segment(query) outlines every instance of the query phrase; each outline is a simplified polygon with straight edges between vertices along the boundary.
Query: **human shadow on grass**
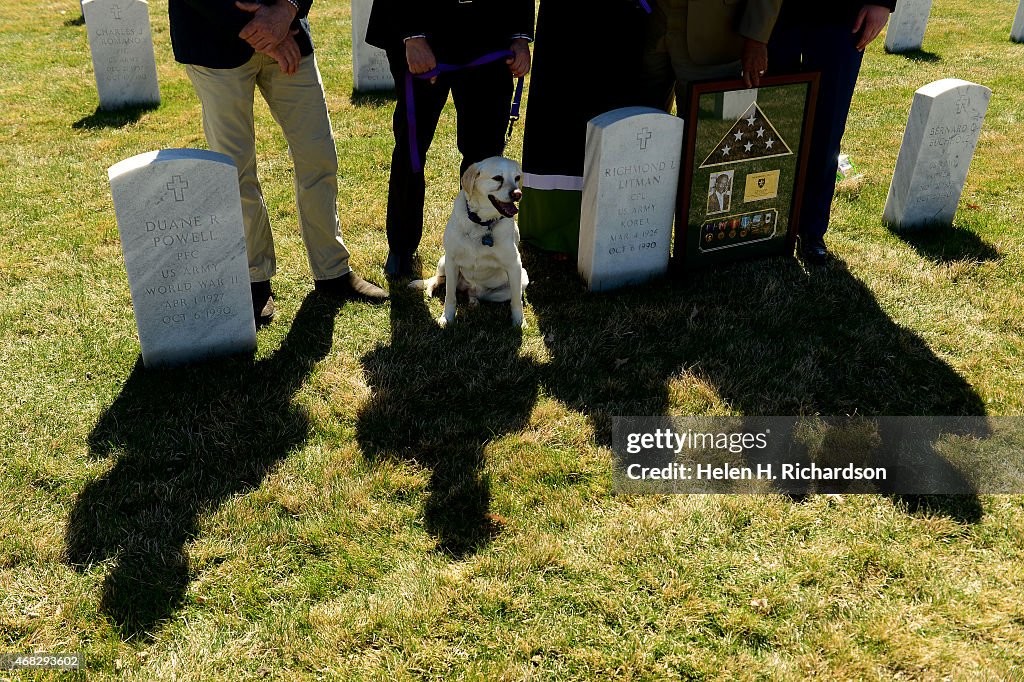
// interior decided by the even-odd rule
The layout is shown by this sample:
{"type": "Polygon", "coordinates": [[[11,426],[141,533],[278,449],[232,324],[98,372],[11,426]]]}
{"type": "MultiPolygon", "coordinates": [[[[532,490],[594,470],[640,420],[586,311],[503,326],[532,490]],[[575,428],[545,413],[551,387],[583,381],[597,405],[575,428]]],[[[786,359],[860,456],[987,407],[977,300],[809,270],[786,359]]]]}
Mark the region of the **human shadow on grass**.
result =
{"type": "MultiPolygon", "coordinates": [[[[912,332],[894,323],[880,306],[873,293],[837,259],[827,266],[804,270],[795,259],[781,258],[737,264],[607,294],[586,294],[573,270],[532,254],[527,256],[531,282],[528,298],[552,358],[542,378],[547,392],[590,417],[599,444],[610,445],[613,416],[666,415],[672,390],[676,407],[701,415],[721,401],[730,410],[746,415],[984,415],[984,404],[974,389],[912,332]]],[[[964,511],[962,502],[940,511],[968,521],[978,516],[964,511]]]]}
{"type": "Polygon", "coordinates": [[[94,113],[80,119],[72,124],[72,128],[78,130],[88,130],[106,128],[121,128],[136,122],[146,113],[157,110],[159,106],[159,104],[130,107],[108,111],[97,107],[94,113]]]}
{"type": "Polygon", "coordinates": [[[917,251],[920,256],[938,264],[964,261],[981,262],[993,261],[1001,258],[999,251],[992,245],[985,241],[972,230],[956,225],[940,229],[931,229],[909,232],[891,230],[894,234],[917,251]]]}
{"type": "Polygon", "coordinates": [[[102,589],[100,608],[128,638],[146,634],[174,613],[184,598],[190,577],[185,545],[197,536],[200,516],[211,512],[231,496],[254,489],[287,454],[306,441],[310,418],[293,399],[314,366],[330,352],[337,307],[313,294],[304,301],[279,349],[267,359],[235,358],[175,369],[147,370],[138,362],[118,397],[101,416],[87,439],[93,457],[116,457],[112,469],[80,491],[69,519],[65,535],[66,561],[80,571],[98,563],[109,562],[102,589]]]}
{"type": "Polygon", "coordinates": [[[538,366],[520,355],[522,332],[511,325],[508,304],[484,304],[468,311],[461,303],[456,323],[445,329],[439,328],[421,292],[397,284],[391,291],[391,340],[363,357],[364,374],[373,394],[359,410],[356,435],[365,457],[370,461],[405,458],[431,470],[424,512],[426,530],[436,538],[439,550],[458,559],[485,547],[502,528],[502,520],[490,511],[490,481],[485,469],[485,448],[491,441],[524,428],[538,396],[538,366]]]}

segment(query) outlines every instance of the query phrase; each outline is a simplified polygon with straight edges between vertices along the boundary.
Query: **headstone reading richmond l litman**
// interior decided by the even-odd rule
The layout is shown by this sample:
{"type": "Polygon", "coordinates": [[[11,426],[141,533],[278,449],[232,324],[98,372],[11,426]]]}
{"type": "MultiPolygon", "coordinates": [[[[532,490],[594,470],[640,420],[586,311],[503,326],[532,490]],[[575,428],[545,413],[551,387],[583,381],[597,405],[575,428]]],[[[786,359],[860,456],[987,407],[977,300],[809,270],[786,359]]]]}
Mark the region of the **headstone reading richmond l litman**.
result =
{"type": "Polygon", "coordinates": [[[108,171],[145,367],[176,365],[211,357],[255,350],[256,338],[237,171],[229,156],[203,150],[175,149],[140,154],[112,166],[108,171]]]}
{"type": "Polygon", "coordinates": [[[986,87],[958,79],[944,79],[924,86],[915,93],[903,142],[899,153],[884,212],[884,221],[896,229],[906,230],[931,226],[951,226],[953,221],[983,124],[992,91],[986,87]]]}
{"type": "Polygon", "coordinates": [[[896,8],[890,20],[885,39],[885,48],[888,53],[899,53],[914,50],[918,50],[922,48],[931,8],[932,0],[898,0],[896,8]]]}
{"type": "Polygon", "coordinates": [[[82,4],[101,109],[110,110],[130,106],[156,105],[161,103],[149,20],[148,5],[144,0],[85,0],[82,4]]]}
{"type": "Polygon", "coordinates": [[[1011,40],[1020,43],[1024,42],[1024,0],[1021,0],[1011,30],[1011,40]]]}
{"type": "Polygon", "coordinates": [[[367,43],[366,36],[373,0],[352,0],[351,6],[352,28],[353,32],[352,39],[354,89],[359,92],[364,92],[393,89],[395,85],[386,52],[367,43]]]}
{"type": "Polygon", "coordinates": [[[657,109],[629,106],[600,115],[588,122],[578,262],[578,269],[591,291],[607,290],[648,280],[666,273],[668,267],[684,125],[682,120],[657,109]]]}

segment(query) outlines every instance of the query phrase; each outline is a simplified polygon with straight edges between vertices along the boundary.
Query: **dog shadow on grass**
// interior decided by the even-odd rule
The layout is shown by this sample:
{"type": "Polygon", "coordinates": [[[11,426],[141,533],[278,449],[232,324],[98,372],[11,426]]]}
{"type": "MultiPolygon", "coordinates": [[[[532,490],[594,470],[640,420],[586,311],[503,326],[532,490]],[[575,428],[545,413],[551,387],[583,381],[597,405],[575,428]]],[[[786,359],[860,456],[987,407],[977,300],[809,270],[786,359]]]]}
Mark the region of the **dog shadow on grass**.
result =
{"type": "Polygon", "coordinates": [[[303,302],[280,348],[268,359],[236,358],[176,369],[145,370],[139,360],[119,395],[99,419],[87,440],[94,458],[115,457],[111,470],[83,488],[70,515],[65,537],[66,561],[79,571],[109,561],[99,608],[117,625],[125,638],[147,634],[175,611],[184,598],[190,578],[185,546],[197,535],[200,516],[213,511],[228,498],[256,488],[279,461],[305,442],[310,427],[307,413],[292,400],[310,371],[330,351],[337,307],[313,294],[303,302]]]}
{"type": "MultiPolygon", "coordinates": [[[[676,413],[704,414],[723,410],[746,415],[985,415],[984,404],[976,391],[917,335],[895,323],[880,306],[873,292],[849,272],[844,262],[836,258],[827,266],[804,269],[795,259],[781,258],[738,264],[606,294],[586,294],[573,270],[531,253],[526,268],[533,274],[528,296],[552,359],[542,378],[547,392],[590,417],[599,444],[610,445],[613,416],[665,415],[671,404],[676,413]]],[[[900,497],[911,511],[939,513],[967,522],[979,520],[982,510],[975,495],[958,498],[900,497]]]]}
{"type": "Polygon", "coordinates": [[[424,515],[426,530],[437,539],[438,550],[459,559],[485,547],[502,528],[502,520],[490,511],[490,484],[485,465],[485,449],[491,441],[524,428],[538,396],[539,366],[521,355],[522,333],[511,325],[508,305],[484,305],[468,311],[461,303],[456,323],[443,330],[438,326],[421,292],[397,284],[391,291],[391,340],[363,357],[364,375],[373,393],[359,411],[356,435],[365,457],[371,462],[394,458],[410,460],[431,469],[424,515]]]}

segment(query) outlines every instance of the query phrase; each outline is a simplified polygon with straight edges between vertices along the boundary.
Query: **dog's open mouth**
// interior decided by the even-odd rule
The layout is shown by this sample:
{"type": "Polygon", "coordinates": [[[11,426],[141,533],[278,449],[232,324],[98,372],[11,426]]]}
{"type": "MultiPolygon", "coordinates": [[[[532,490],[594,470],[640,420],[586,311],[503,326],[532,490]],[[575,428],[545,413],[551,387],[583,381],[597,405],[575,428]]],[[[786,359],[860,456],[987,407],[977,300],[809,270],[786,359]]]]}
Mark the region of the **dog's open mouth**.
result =
{"type": "Polygon", "coordinates": [[[501,202],[492,195],[488,195],[488,197],[494,207],[506,218],[513,218],[518,212],[518,207],[513,202],[501,202]]]}

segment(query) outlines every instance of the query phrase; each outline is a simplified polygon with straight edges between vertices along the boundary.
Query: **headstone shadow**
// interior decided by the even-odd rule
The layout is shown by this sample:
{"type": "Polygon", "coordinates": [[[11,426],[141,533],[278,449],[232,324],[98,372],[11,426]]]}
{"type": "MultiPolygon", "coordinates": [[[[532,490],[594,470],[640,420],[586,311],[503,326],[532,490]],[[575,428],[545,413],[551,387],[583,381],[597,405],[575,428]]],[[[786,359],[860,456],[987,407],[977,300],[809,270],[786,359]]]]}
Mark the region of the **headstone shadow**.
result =
{"type": "Polygon", "coordinates": [[[84,15],[79,15],[78,17],[66,20],[63,24],[64,27],[76,27],[85,25],[85,19],[84,15]]]}
{"type": "Polygon", "coordinates": [[[397,100],[397,92],[393,89],[362,92],[353,89],[350,98],[350,103],[358,107],[380,107],[394,104],[397,100]]]}
{"type": "Polygon", "coordinates": [[[913,248],[920,256],[938,264],[966,261],[975,262],[997,261],[1002,257],[996,247],[985,241],[974,231],[957,225],[947,227],[907,232],[891,230],[891,232],[913,248]]]}
{"type": "Polygon", "coordinates": [[[103,581],[100,610],[114,622],[125,638],[144,636],[173,614],[184,598],[190,578],[186,546],[197,534],[200,516],[214,511],[228,498],[257,488],[267,474],[307,438],[309,419],[303,408],[292,401],[305,379],[330,350],[337,307],[313,294],[304,301],[279,349],[271,357],[257,362],[243,357],[170,370],[144,370],[140,359],[115,401],[103,413],[87,439],[92,457],[115,457],[112,469],[80,491],[66,527],[66,561],[81,572],[99,563],[110,563],[103,581]]]}
{"type": "Polygon", "coordinates": [[[363,357],[364,374],[373,394],[359,410],[356,435],[365,457],[371,462],[394,458],[413,461],[431,470],[424,512],[425,529],[437,539],[437,549],[458,560],[487,545],[502,528],[503,520],[490,510],[490,481],[485,469],[485,450],[489,442],[525,428],[538,393],[538,366],[521,355],[522,333],[511,325],[508,304],[486,304],[469,311],[460,303],[456,324],[444,330],[438,327],[421,293],[398,284],[391,289],[391,340],[363,357]]]}
{"type": "MultiPolygon", "coordinates": [[[[737,264],[605,295],[585,295],[574,271],[531,256],[526,266],[533,276],[528,296],[552,359],[542,378],[546,392],[590,417],[599,444],[610,445],[612,417],[665,415],[670,404],[693,415],[716,411],[746,415],[985,415],[984,405],[977,392],[913,332],[896,324],[880,306],[873,292],[848,271],[844,262],[836,258],[827,266],[804,270],[794,258],[779,258],[737,264]]],[[[975,517],[955,510],[978,506],[976,502],[942,507],[965,521],[975,517]]]]}
{"type": "Polygon", "coordinates": [[[94,113],[84,117],[73,123],[71,127],[76,130],[89,130],[107,128],[121,128],[139,121],[145,114],[158,109],[159,105],[144,105],[107,111],[97,107],[94,113]]]}
{"type": "Polygon", "coordinates": [[[909,61],[923,63],[936,63],[942,61],[942,56],[933,52],[921,49],[914,49],[892,53],[896,56],[901,57],[909,61]]]}

